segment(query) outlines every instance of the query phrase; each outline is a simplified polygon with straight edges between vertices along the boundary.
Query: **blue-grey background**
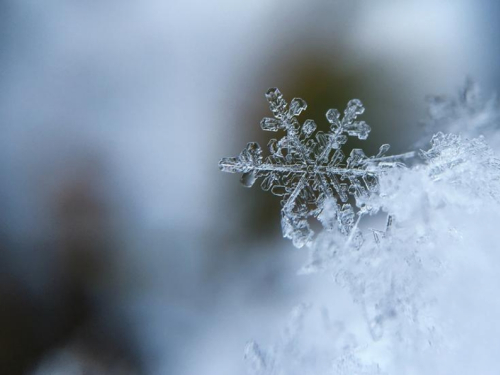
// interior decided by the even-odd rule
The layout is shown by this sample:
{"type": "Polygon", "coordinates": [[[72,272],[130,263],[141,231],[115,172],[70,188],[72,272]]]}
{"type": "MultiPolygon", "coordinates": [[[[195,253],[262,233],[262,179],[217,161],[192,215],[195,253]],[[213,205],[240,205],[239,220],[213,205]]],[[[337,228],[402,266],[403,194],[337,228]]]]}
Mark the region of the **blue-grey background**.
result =
{"type": "Polygon", "coordinates": [[[258,190],[240,187],[237,176],[219,173],[217,163],[221,157],[237,155],[249,140],[265,145],[270,136],[260,131],[259,120],[269,114],[263,93],[271,86],[278,86],[289,100],[298,95],[310,103],[306,116],[321,123],[328,107],[343,109],[349,98],[360,98],[368,109],[364,117],[373,131],[364,148],[373,153],[381,143],[391,143],[394,153],[412,149],[420,134],[419,121],[426,116],[424,97],[429,94],[454,94],[470,76],[489,92],[498,90],[500,83],[499,5],[494,1],[452,0],[306,1],[92,0],[0,0],[0,374],[151,374],[199,374],[230,375],[244,373],[243,349],[248,339],[266,340],[274,335],[292,306],[321,289],[324,282],[294,275],[306,255],[281,238],[279,222],[279,199],[258,190]]]}

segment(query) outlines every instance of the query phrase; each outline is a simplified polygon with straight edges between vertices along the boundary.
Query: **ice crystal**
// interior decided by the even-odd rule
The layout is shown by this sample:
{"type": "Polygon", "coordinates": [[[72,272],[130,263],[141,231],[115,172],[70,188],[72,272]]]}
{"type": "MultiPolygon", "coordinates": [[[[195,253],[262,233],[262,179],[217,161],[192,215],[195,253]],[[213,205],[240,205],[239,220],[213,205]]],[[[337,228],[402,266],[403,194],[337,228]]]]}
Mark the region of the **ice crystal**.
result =
{"type": "MultiPolygon", "coordinates": [[[[463,192],[462,194],[452,194],[448,193],[446,197],[441,197],[449,202],[452,198],[455,205],[465,206],[469,209],[475,208],[480,203],[493,198],[495,202],[500,202],[500,161],[495,155],[492,149],[487,145],[483,136],[477,138],[469,139],[461,135],[453,134],[444,134],[440,132],[433,136],[431,143],[432,147],[427,151],[422,151],[421,155],[427,163],[428,174],[432,180],[446,183],[463,192]],[[463,202],[458,202],[457,197],[463,197],[463,202]]],[[[435,200],[442,194],[436,194],[435,200]]]]}
{"type": "Polygon", "coordinates": [[[432,137],[431,142],[432,147],[427,151],[422,151],[421,154],[426,161],[431,167],[429,174],[435,179],[439,179],[442,174],[450,171],[454,168],[475,159],[477,163],[475,166],[487,164],[497,164],[493,152],[484,141],[484,137],[480,137],[470,140],[459,135],[455,134],[446,134],[439,132],[432,137]]]}
{"type": "Polygon", "coordinates": [[[364,214],[369,213],[371,208],[359,202],[378,190],[378,177],[385,169],[400,165],[400,160],[413,155],[412,153],[396,156],[384,156],[389,148],[388,144],[382,145],[376,156],[367,157],[362,149],[353,149],[347,159],[341,148],[348,141],[348,137],[356,137],[361,140],[367,140],[371,127],[365,122],[357,119],[365,110],[360,100],[356,99],[349,101],[343,115],[336,109],[327,110],[326,117],[330,125],[330,132],[317,131],[317,124],[309,118],[302,125],[297,118],[308,106],[303,99],[295,98],[288,105],[278,88],[271,88],[265,94],[274,118],[263,118],[260,124],[262,130],[275,132],[284,131],[285,135],[279,140],[273,139],[268,143],[270,156],[263,158],[261,147],[253,141],[237,157],[223,158],[218,165],[223,172],[243,173],[241,181],[244,186],[251,187],[259,178],[263,178],[261,185],[262,189],[282,197],[281,223],[284,237],[292,239],[295,246],[300,247],[311,242],[313,234],[308,221],[310,217],[318,218],[327,229],[339,228],[340,232],[353,238],[360,237],[356,232],[356,214],[359,218],[364,214]],[[323,219],[320,215],[327,204],[330,209],[329,217],[323,219]],[[354,197],[356,209],[348,202],[350,196],[354,197]]]}

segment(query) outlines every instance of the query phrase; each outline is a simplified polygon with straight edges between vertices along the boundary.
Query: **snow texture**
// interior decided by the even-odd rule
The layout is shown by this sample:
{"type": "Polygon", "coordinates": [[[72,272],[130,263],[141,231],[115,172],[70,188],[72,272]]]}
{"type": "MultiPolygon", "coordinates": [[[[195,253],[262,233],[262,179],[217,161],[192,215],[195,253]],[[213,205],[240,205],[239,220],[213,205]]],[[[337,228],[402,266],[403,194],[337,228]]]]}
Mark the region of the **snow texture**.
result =
{"type": "MultiPolygon", "coordinates": [[[[394,157],[383,156],[388,146],[382,146],[379,154],[369,159],[361,150],[354,150],[346,161],[340,149],[350,135],[366,138],[369,128],[355,119],[363,112],[360,101],[350,101],[342,121],[338,112],[330,110],[327,115],[331,125],[331,133],[302,132],[296,117],[306,105],[296,98],[288,109],[280,93],[273,89],[267,96],[276,119],[263,119],[265,130],[287,130],[287,135],[280,141],[271,141],[271,156],[264,161],[257,145],[250,146],[237,158],[222,159],[221,170],[251,174],[253,179],[264,177],[263,187],[284,187],[283,214],[285,236],[291,237],[296,245],[309,245],[309,259],[300,272],[304,274],[327,273],[350,295],[364,322],[366,335],[345,328],[351,317],[344,316],[341,321],[342,330],[334,329],[322,319],[314,318],[314,308],[303,304],[296,308],[284,333],[274,344],[265,348],[252,341],[247,347],[246,358],[252,375],[329,374],[369,375],[440,374],[500,374],[497,355],[500,350],[500,325],[497,318],[500,312],[497,294],[500,278],[495,266],[500,260],[497,249],[500,238],[496,223],[500,222],[500,160],[487,142],[498,127],[498,108],[492,100],[478,100],[476,87],[470,83],[457,99],[436,111],[435,132],[427,149],[394,157]],[[387,218],[384,230],[371,230],[373,236],[362,236],[358,224],[362,215],[383,212],[387,218]],[[312,239],[306,220],[313,215],[327,228],[312,239]],[[405,167],[401,161],[414,155],[419,161],[405,167]],[[348,194],[353,195],[357,211],[344,199],[348,194]],[[307,209],[312,202],[315,208],[307,209]]],[[[323,314],[339,314],[345,307],[339,306],[323,314]]]]}

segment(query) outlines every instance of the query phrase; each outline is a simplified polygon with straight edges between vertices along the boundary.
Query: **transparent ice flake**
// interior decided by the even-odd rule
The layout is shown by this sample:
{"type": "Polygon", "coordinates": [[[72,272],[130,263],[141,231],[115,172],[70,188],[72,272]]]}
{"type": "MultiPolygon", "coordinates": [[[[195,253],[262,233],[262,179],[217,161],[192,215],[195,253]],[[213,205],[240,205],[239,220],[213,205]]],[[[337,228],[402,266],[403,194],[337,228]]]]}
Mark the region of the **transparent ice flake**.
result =
{"type": "Polygon", "coordinates": [[[291,239],[296,247],[301,247],[311,243],[313,232],[310,227],[309,219],[318,218],[325,206],[325,201],[338,206],[333,210],[335,225],[332,224],[332,218],[319,218],[329,231],[334,226],[343,234],[349,237],[349,242],[353,244],[360,242],[360,232],[356,228],[360,217],[371,211],[362,209],[361,198],[365,199],[377,190],[379,175],[392,166],[399,166],[408,155],[384,157],[389,145],[382,145],[378,154],[368,158],[361,149],[353,149],[348,159],[340,148],[348,141],[349,137],[356,137],[362,140],[366,140],[372,128],[364,121],[357,121],[357,117],[365,112],[361,100],[355,99],[349,101],[343,117],[337,109],[327,110],[326,116],[330,126],[330,132],[317,131],[317,124],[312,120],[308,119],[301,125],[297,117],[308,107],[304,99],[296,98],[288,105],[278,88],[270,88],[265,95],[274,118],[264,118],[261,122],[261,128],[266,131],[282,131],[286,133],[279,139],[272,139],[268,144],[270,155],[263,159],[261,147],[256,143],[249,143],[239,156],[234,158],[223,158],[218,165],[223,172],[244,173],[241,181],[245,187],[253,186],[257,179],[262,178],[261,188],[282,197],[281,223],[284,237],[291,239]],[[355,200],[349,201],[350,195],[355,200]]]}

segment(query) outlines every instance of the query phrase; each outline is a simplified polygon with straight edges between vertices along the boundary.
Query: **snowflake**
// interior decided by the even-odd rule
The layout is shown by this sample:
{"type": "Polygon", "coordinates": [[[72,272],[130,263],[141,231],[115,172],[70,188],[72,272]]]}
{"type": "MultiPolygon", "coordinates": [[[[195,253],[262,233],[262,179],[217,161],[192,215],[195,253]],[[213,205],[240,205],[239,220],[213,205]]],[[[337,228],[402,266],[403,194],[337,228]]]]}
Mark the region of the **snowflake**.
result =
{"type": "Polygon", "coordinates": [[[278,88],[270,88],[265,95],[275,118],[264,118],[260,124],[264,131],[282,131],[286,133],[280,140],[272,139],[269,143],[270,156],[263,158],[261,146],[254,142],[249,143],[238,157],[224,158],[218,164],[223,172],[243,173],[241,181],[244,186],[251,187],[259,178],[263,178],[261,185],[262,189],[282,197],[281,223],[284,237],[292,239],[295,246],[301,247],[311,242],[313,234],[308,221],[312,217],[321,219],[321,214],[325,205],[334,206],[333,216],[330,209],[329,217],[335,220],[320,220],[326,229],[338,228],[341,233],[352,238],[357,229],[357,224],[362,215],[370,213],[371,207],[363,204],[361,198],[366,198],[378,190],[378,176],[384,169],[400,165],[398,160],[413,156],[413,153],[396,156],[384,156],[390,146],[386,144],[382,145],[377,156],[367,157],[362,149],[353,149],[347,160],[341,148],[347,141],[349,136],[367,140],[371,127],[364,121],[357,121],[358,116],[364,112],[364,108],[360,100],[356,99],[349,101],[342,118],[340,112],[335,109],[327,110],[326,117],[330,125],[330,132],[317,131],[317,124],[312,120],[308,119],[301,125],[297,117],[308,107],[304,99],[296,98],[288,105],[278,88]],[[350,196],[355,198],[357,213],[348,201],[350,196]]]}

